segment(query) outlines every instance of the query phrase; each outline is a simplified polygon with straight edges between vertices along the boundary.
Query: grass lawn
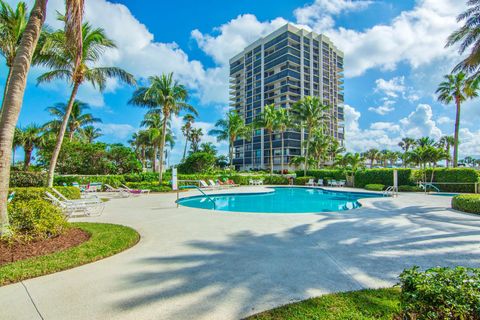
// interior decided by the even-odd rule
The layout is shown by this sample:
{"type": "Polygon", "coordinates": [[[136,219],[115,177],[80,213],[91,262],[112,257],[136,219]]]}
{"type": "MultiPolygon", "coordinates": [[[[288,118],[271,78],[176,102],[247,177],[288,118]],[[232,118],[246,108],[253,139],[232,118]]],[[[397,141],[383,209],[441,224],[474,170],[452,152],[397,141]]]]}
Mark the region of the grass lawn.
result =
{"type": "Polygon", "coordinates": [[[72,226],[82,229],[91,234],[91,236],[89,240],[79,245],[66,250],[42,256],[17,261],[6,265],[0,266],[0,286],[31,278],[40,276],[68,269],[102,259],[113,255],[133,246],[139,241],[140,237],[136,231],[128,227],[119,225],[99,223],[72,223],[72,226]]]}
{"type": "Polygon", "coordinates": [[[400,290],[396,288],[388,288],[386,289],[366,290],[326,295],[287,305],[270,310],[247,318],[247,320],[251,320],[312,319],[321,320],[356,319],[366,320],[369,319],[386,319],[391,320],[395,314],[399,312],[399,306],[398,308],[400,290]]]}

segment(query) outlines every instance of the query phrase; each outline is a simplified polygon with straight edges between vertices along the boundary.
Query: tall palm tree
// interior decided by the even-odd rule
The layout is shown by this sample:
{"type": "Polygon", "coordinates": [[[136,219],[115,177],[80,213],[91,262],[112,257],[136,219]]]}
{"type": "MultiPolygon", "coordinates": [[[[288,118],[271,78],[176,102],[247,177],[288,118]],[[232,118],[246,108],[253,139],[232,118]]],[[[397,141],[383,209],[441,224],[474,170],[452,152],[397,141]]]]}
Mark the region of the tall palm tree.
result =
{"type": "Polygon", "coordinates": [[[90,144],[94,142],[94,140],[95,140],[100,137],[103,136],[102,131],[100,128],[97,128],[93,126],[89,125],[82,128],[80,130],[81,137],[82,139],[90,144]]]}
{"type": "Polygon", "coordinates": [[[468,79],[466,74],[462,72],[457,73],[444,76],[445,81],[440,84],[436,92],[438,95],[438,100],[445,104],[455,103],[456,107],[455,131],[454,136],[455,142],[454,147],[453,166],[457,168],[458,162],[459,134],[461,111],[461,104],[467,100],[472,99],[478,96],[479,81],[468,79]]]}
{"type": "Polygon", "coordinates": [[[214,136],[216,136],[218,141],[229,141],[229,157],[230,167],[232,170],[233,166],[234,142],[239,138],[250,139],[252,132],[251,133],[252,128],[250,126],[246,125],[242,117],[235,110],[231,110],[231,111],[227,113],[226,118],[218,120],[215,124],[216,129],[210,130],[208,134],[214,136]]]}
{"type": "MultiPolygon", "coordinates": [[[[7,77],[4,89],[4,97],[11,77],[11,70],[20,41],[28,21],[28,12],[26,4],[23,2],[19,2],[15,10],[6,2],[2,0],[0,0],[0,37],[3,41],[0,41],[0,53],[5,59],[8,71],[7,72],[7,77]]],[[[0,113],[3,108],[4,98],[2,100],[2,107],[0,107],[0,113]]]]}
{"type": "Polygon", "coordinates": [[[199,150],[199,146],[201,139],[203,135],[203,132],[201,128],[191,128],[190,133],[189,140],[191,143],[191,149],[192,153],[198,152],[199,150]]]}
{"type": "Polygon", "coordinates": [[[379,159],[380,155],[380,154],[379,150],[378,150],[374,148],[367,150],[363,155],[363,157],[369,160],[370,160],[370,168],[373,168],[374,163],[379,159]]]}
{"type": "Polygon", "coordinates": [[[156,161],[158,156],[158,152],[159,146],[162,141],[162,129],[163,125],[161,117],[158,113],[147,113],[142,121],[140,125],[147,128],[148,138],[149,143],[153,146],[153,154],[152,159],[153,173],[156,169],[156,161]]]}
{"type": "Polygon", "coordinates": [[[273,158],[273,133],[278,127],[277,115],[274,104],[271,104],[264,107],[264,109],[259,116],[255,119],[254,126],[259,129],[264,129],[268,133],[269,137],[269,153],[270,173],[272,176],[273,172],[273,167],[274,163],[273,158]]]}
{"type": "Polygon", "coordinates": [[[416,142],[416,140],[412,138],[408,137],[404,137],[398,144],[399,148],[400,146],[404,152],[402,156],[402,161],[405,168],[407,167],[408,159],[408,154],[410,150],[410,148],[415,146],[416,142]]]}
{"type": "Polygon", "coordinates": [[[320,98],[308,96],[300,100],[291,107],[291,111],[294,121],[299,128],[305,130],[307,133],[307,137],[304,158],[304,176],[308,168],[309,151],[310,143],[312,139],[312,132],[314,128],[323,127],[325,122],[328,118],[328,111],[331,107],[322,104],[320,98]]]}
{"type": "Polygon", "coordinates": [[[189,140],[190,131],[195,120],[195,116],[191,114],[186,114],[183,118],[184,124],[181,128],[181,130],[183,134],[185,137],[185,144],[182,159],[182,161],[185,160],[188,142],[189,140]]]}
{"type": "Polygon", "coordinates": [[[161,185],[163,176],[163,160],[165,144],[165,140],[167,136],[167,127],[172,115],[178,115],[181,111],[185,110],[197,116],[198,114],[194,107],[188,104],[187,105],[188,93],[185,87],[173,79],[173,73],[168,74],[163,74],[160,76],[155,76],[149,77],[149,86],[139,87],[134,93],[129,103],[136,106],[149,107],[151,112],[163,115],[162,124],[162,140],[160,144],[160,166],[159,179],[161,185]]]}
{"type": "Polygon", "coordinates": [[[429,137],[422,137],[416,140],[416,146],[421,147],[435,146],[435,142],[436,141],[429,137]]]}
{"type": "Polygon", "coordinates": [[[326,158],[327,158],[332,140],[329,136],[326,136],[321,128],[317,128],[312,131],[312,137],[309,148],[309,154],[312,154],[313,158],[315,159],[317,168],[320,168],[324,163],[326,158]]]}
{"type": "MultiPolygon", "coordinates": [[[[9,234],[9,224],[7,208],[7,201],[10,173],[10,162],[11,152],[14,134],[22,104],[28,76],[34,52],[38,42],[46,16],[47,4],[47,0],[35,0],[35,1],[16,52],[10,72],[10,79],[5,91],[2,111],[0,114],[0,156],[0,198],[0,234],[9,234]]],[[[81,25],[83,17],[83,12],[84,0],[66,0],[66,25],[68,42],[76,47],[77,59],[82,53],[82,48],[81,25]]]]}
{"type": "Polygon", "coordinates": [[[135,151],[142,164],[142,168],[144,171],[146,167],[147,151],[148,148],[150,143],[150,139],[149,134],[147,130],[140,130],[132,135],[132,139],[129,140],[130,145],[131,144],[135,151]]]}
{"type": "Polygon", "coordinates": [[[364,159],[361,154],[357,153],[351,154],[353,153],[347,153],[348,155],[348,163],[350,166],[352,171],[355,172],[360,168],[364,166],[364,159]]]}
{"type": "Polygon", "coordinates": [[[24,151],[24,171],[28,170],[31,162],[32,154],[35,148],[43,147],[45,141],[43,134],[43,127],[33,123],[22,129],[20,129],[21,133],[20,138],[24,151]]]}
{"type": "MultiPolygon", "coordinates": [[[[115,43],[107,37],[103,29],[99,28],[94,28],[88,23],[84,23],[82,27],[82,41],[83,45],[80,57],[78,57],[76,50],[72,50],[72,44],[68,39],[68,30],[58,30],[47,36],[46,42],[42,48],[36,56],[35,62],[52,70],[45,73],[37,78],[38,83],[48,82],[58,79],[63,79],[69,82],[72,88],[69,100],[66,106],[63,119],[60,126],[55,147],[52,153],[48,175],[48,185],[52,187],[55,168],[62,144],[68,125],[79,87],[86,82],[90,83],[101,91],[105,90],[107,78],[117,78],[128,84],[136,84],[134,76],[119,67],[98,67],[97,64],[105,50],[109,48],[116,48],[115,43]]],[[[67,21],[69,16],[64,16],[61,20],[67,21]]]]}
{"type": "Polygon", "coordinates": [[[439,144],[439,147],[443,148],[448,156],[446,159],[446,166],[447,168],[450,167],[451,153],[451,147],[454,146],[455,142],[455,140],[453,136],[444,136],[442,137],[441,137],[438,144],[439,144]]]}
{"type": "Polygon", "coordinates": [[[22,129],[18,127],[16,127],[15,130],[13,142],[12,147],[12,164],[14,167],[15,163],[15,156],[16,150],[17,148],[22,146],[22,129]]]}
{"type": "Polygon", "coordinates": [[[330,137],[329,138],[329,143],[327,151],[331,161],[335,161],[334,160],[337,156],[338,155],[346,151],[345,147],[341,145],[339,141],[330,137]]]}
{"type": "Polygon", "coordinates": [[[284,169],[285,150],[284,145],[284,135],[288,128],[292,126],[291,119],[289,112],[286,108],[280,108],[276,110],[276,120],[277,124],[276,126],[279,131],[280,131],[281,135],[281,172],[283,175],[284,169]]]}
{"type": "Polygon", "coordinates": [[[454,72],[461,71],[468,73],[473,73],[472,78],[476,78],[480,75],[479,71],[480,61],[480,27],[478,23],[480,19],[480,0],[468,0],[466,4],[470,7],[456,18],[458,22],[464,21],[464,24],[457,30],[452,33],[448,38],[446,46],[448,47],[460,44],[459,49],[459,53],[462,57],[466,51],[470,50],[469,54],[455,67],[454,72]]]}
{"type": "MultiPolygon", "coordinates": [[[[66,132],[69,136],[69,140],[72,141],[75,133],[79,132],[82,128],[88,125],[96,123],[100,123],[103,121],[99,118],[95,118],[91,113],[85,113],[86,110],[90,109],[87,103],[82,102],[78,100],[75,100],[72,106],[69,119],[68,119],[66,132]]],[[[51,130],[56,133],[60,130],[63,120],[67,112],[68,105],[65,103],[58,103],[54,105],[47,108],[46,109],[55,119],[45,124],[45,128],[51,130]]]]}
{"type": "Polygon", "coordinates": [[[218,151],[217,150],[216,146],[211,142],[205,142],[200,145],[200,151],[206,153],[212,154],[216,156],[218,151]]]}

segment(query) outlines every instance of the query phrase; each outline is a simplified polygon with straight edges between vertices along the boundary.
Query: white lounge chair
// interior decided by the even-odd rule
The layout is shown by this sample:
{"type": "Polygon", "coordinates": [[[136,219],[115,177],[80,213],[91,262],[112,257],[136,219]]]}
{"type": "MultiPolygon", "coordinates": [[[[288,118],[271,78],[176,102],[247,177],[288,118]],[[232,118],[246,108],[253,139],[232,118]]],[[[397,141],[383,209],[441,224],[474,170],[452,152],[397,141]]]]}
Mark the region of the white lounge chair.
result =
{"type": "Polygon", "coordinates": [[[129,192],[124,188],[115,188],[108,184],[105,184],[106,188],[106,192],[118,193],[119,196],[123,198],[129,197],[132,194],[129,192]]]}
{"type": "Polygon", "coordinates": [[[346,183],[346,180],[339,180],[338,182],[338,186],[341,187],[345,187],[346,183]]]}
{"type": "Polygon", "coordinates": [[[127,186],[124,184],[120,185],[125,188],[126,191],[132,194],[149,194],[150,192],[150,190],[148,189],[132,189],[127,186]]]}
{"type": "Polygon", "coordinates": [[[337,181],[334,179],[333,178],[330,182],[330,185],[333,187],[337,187],[338,185],[337,181]]]}
{"type": "Polygon", "coordinates": [[[213,187],[205,182],[204,180],[199,180],[201,190],[202,189],[207,189],[211,190],[215,188],[216,187],[213,187]]]}
{"type": "Polygon", "coordinates": [[[263,185],[263,180],[256,180],[258,186],[259,185],[263,185]]]}
{"type": "Polygon", "coordinates": [[[324,184],[324,183],[323,179],[318,179],[317,185],[319,186],[323,186],[324,184]]]}
{"type": "Polygon", "coordinates": [[[64,213],[66,216],[70,217],[74,215],[79,214],[90,216],[99,215],[103,212],[104,207],[104,203],[97,203],[75,202],[70,202],[62,201],[57,198],[47,191],[46,190],[47,199],[51,201],[55,205],[59,207],[64,213]]]}
{"type": "Polygon", "coordinates": [[[315,186],[315,184],[314,179],[309,179],[308,183],[307,181],[305,185],[308,186],[315,186]]]}
{"type": "Polygon", "coordinates": [[[78,199],[69,199],[67,198],[55,188],[52,188],[52,191],[59,197],[61,201],[67,202],[78,203],[95,203],[97,204],[102,203],[101,199],[99,198],[95,195],[91,197],[78,199]]]}

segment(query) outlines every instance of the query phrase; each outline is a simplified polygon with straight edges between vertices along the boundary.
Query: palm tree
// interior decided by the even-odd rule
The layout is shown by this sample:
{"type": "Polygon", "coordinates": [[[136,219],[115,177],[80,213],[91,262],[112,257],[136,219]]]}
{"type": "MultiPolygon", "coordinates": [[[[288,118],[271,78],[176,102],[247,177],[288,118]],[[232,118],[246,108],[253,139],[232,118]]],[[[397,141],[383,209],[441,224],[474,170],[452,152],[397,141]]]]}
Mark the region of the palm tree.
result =
{"type": "Polygon", "coordinates": [[[198,152],[199,150],[199,146],[203,133],[201,128],[192,128],[190,132],[190,136],[189,139],[191,143],[191,149],[192,153],[198,152]]]}
{"type": "MultiPolygon", "coordinates": [[[[84,23],[82,27],[82,40],[83,46],[80,57],[77,56],[77,51],[72,49],[72,45],[68,39],[68,30],[58,30],[50,34],[46,38],[46,42],[35,58],[35,62],[52,70],[45,73],[37,78],[38,83],[48,82],[58,79],[63,79],[67,81],[72,85],[72,89],[69,100],[65,108],[64,116],[60,126],[55,147],[52,153],[48,175],[48,186],[52,186],[55,168],[61,148],[65,133],[67,129],[77,93],[80,86],[86,82],[90,82],[95,87],[102,91],[105,89],[108,78],[117,78],[128,84],[135,84],[134,76],[119,67],[98,67],[97,64],[105,50],[109,48],[116,48],[114,42],[107,37],[103,29],[99,28],[94,28],[88,23],[84,23]]],[[[60,18],[66,22],[69,16],[60,18]]]]}
{"type": "Polygon", "coordinates": [[[355,172],[360,168],[364,166],[364,159],[361,154],[357,153],[351,154],[352,153],[347,153],[348,157],[348,163],[350,166],[352,171],[355,172]]]}
{"type": "Polygon", "coordinates": [[[156,169],[156,161],[158,154],[159,145],[162,141],[162,129],[163,125],[161,117],[158,113],[147,113],[142,121],[140,125],[147,128],[147,134],[149,143],[153,146],[153,154],[152,159],[153,173],[156,169]]]}
{"type": "Polygon", "coordinates": [[[460,124],[461,104],[467,100],[472,99],[478,96],[478,89],[479,85],[477,80],[469,80],[464,72],[458,72],[460,73],[447,75],[444,77],[445,81],[440,84],[436,92],[438,95],[438,100],[445,104],[450,104],[451,102],[455,102],[456,108],[456,114],[454,140],[455,139],[454,147],[453,166],[457,168],[458,162],[459,132],[460,124]]]}
{"type": "Polygon", "coordinates": [[[182,162],[185,159],[186,155],[187,147],[189,139],[190,131],[191,127],[192,129],[192,124],[193,124],[195,120],[195,116],[191,114],[187,114],[183,117],[183,121],[186,123],[181,127],[181,130],[183,134],[185,137],[185,144],[182,158],[182,162]]]}
{"type": "Polygon", "coordinates": [[[17,148],[21,146],[22,146],[22,132],[21,128],[17,127],[16,126],[15,130],[13,142],[12,147],[12,164],[14,167],[15,163],[15,153],[17,148]]]}
{"type": "Polygon", "coordinates": [[[248,139],[251,137],[252,130],[250,126],[246,125],[242,117],[235,110],[231,110],[231,111],[227,113],[226,118],[218,120],[215,124],[216,129],[210,130],[208,134],[214,136],[216,136],[218,141],[229,141],[229,156],[230,168],[233,169],[234,143],[236,140],[241,138],[248,139]]]}
{"type": "Polygon", "coordinates": [[[288,128],[292,125],[291,120],[291,118],[287,109],[283,108],[280,108],[276,110],[276,118],[277,126],[276,124],[277,129],[281,132],[281,172],[283,175],[284,169],[284,160],[285,156],[284,139],[284,135],[288,128]]]}
{"type": "Polygon", "coordinates": [[[380,152],[376,149],[372,148],[373,149],[370,149],[363,154],[363,157],[369,160],[370,160],[370,168],[373,168],[374,162],[379,159],[380,155],[380,152]]]}
{"type": "Polygon", "coordinates": [[[194,107],[186,103],[188,97],[188,93],[184,86],[173,79],[173,73],[167,74],[169,75],[163,74],[160,76],[155,76],[149,77],[149,86],[139,87],[134,93],[129,103],[136,106],[149,107],[151,112],[163,115],[162,124],[162,140],[160,144],[160,166],[159,179],[161,185],[163,176],[163,159],[165,144],[165,140],[167,136],[167,126],[172,115],[178,115],[183,109],[197,116],[198,114],[194,107]]]}
{"type": "MultiPolygon", "coordinates": [[[[5,59],[8,71],[7,72],[7,77],[4,89],[4,97],[11,77],[11,71],[20,41],[28,21],[27,7],[24,2],[19,2],[15,10],[10,5],[4,1],[0,0],[0,36],[2,40],[0,43],[0,53],[5,59]]],[[[0,113],[3,108],[3,101],[0,109],[0,113]]]]}
{"type": "Polygon", "coordinates": [[[435,142],[436,141],[429,137],[422,137],[416,140],[416,146],[421,147],[435,146],[435,142]]]}
{"type": "Polygon", "coordinates": [[[20,127],[20,140],[24,150],[24,170],[27,171],[30,165],[33,151],[36,148],[42,147],[44,144],[43,127],[35,124],[31,124],[26,127],[22,129],[20,127]]]}
{"type": "Polygon", "coordinates": [[[93,126],[89,125],[90,126],[86,126],[80,129],[81,138],[85,141],[91,144],[92,143],[98,138],[102,136],[102,130],[93,126]]]}
{"type": "Polygon", "coordinates": [[[446,159],[446,167],[448,168],[450,165],[451,155],[451,151],[450,153],[451,147],[455,144],[455,140],[453,136],[444,136],[442,137],[441,137],[438,144],[439,144],[439,147],[443,148],[447,154],[448,156],[446,159]]]}
{"type": "Polygon", "coordinates": [[[331,160],[334,160],[337,156],[338,155],[346,151],[345,147],[340,145],[340,142],[337,140],[330,137],[329,136],[329,140],[330,142],[328,148],[328,153],[331,160]]]}
{"type": "Polygon", "coordinates": [[[412,138],[408,137],[404,137],[398,144],[399,148],[400,146],[404,152],[402,157],[402,161],[405,168],[407,167],[408,159],[408,154],[410,150],[410,148],[415,146],[416,142],[416,140],[412,138]]]}
{"type": "Polygon", "coordinates": [[[446,46],[449,47],[459,43],[459,53],[462,57],[465,52],[471,48],[470,54],[456,66],[454,70],[455,72],[460,70],[467,73],[473,73],[472,78],[477,78],[479,74],[478,68],[480,64],[480,29],[478,23],[480,19],[480,1],[476,0],[469,0],[466,4],[470,7],[456,18],[458,22],[465,21],[463,26],[462,26],[451,34],[448,39],[446,46]]]}
{"type": "Polygon", "coordinates": [[[255,121],[254,123],[254,127],[261,129],[263,128],[268,133],[269,137],[269,153],[270,173],[272,176],[273,172],[273,167],[274,163],[273,158],[273,133],[278,127],[277,115],[274,104],[271,104],[264,107],[264,109],[255,121]]]}
{"type": "Polygon", "coordinates": [[[392,167],[395,167],[396,164],[398,159],[401,158],[402,158],[402,154],[399,152],[393,151],[389,151],[387,157],[389,162],[392,167]]]}
{"type": "Polygon", "coordinates": [[[200,151],[202,152],[211,154],[216,155],[217,153],[217,149],[215,145],[213,143],[209,142],[205,142],[200,145],[200,151]]]}
{"type": "Polygon", "coordinates": [[[147,150],[149,146],[150,142],[149,133],[147,130],[140,130],[132,135],[132,139],[128,141],[134,148],[142,164],[142,169],[145,170],[146,166],[147,150]]]}
{"type": "Polygon", "coordinates": [[[294,123],[300,128],[307,131],[308,135],[307,136],[305,151],[304,164],[304,174],[305,176],[308,167],[309,151],[310,142],[312,138],[312,133],[313,129],[319,127],[323,128],[325,120],[328,119],[328,115],[327,111],[331,108],[328,106],[322,104],[320,98],[316,97],[307,96],[300,100],[291,107],[291,111],[293,116],[294,123]]]}
{"type": "Polygon", "coordinates": [[[332,140],[329,136],[326,136],[321,128],[317,128],[312,131],[312,138],[310,144],[309,154],[312,154],[314,159],[315,159],[317,168],[320,168],[324,163],[328,155],[332,140]]]}
{"type": "MultiPolygon", "coordinates": [[[[0,234],[10,234],[9,229],[9,222],[7,210],[7,201],[10,173],[10,159],[15,129],[21,109],[28,76],[34,52],[38,42],[46,16],[47,4],[47,0],[35,0],[35,1],[16,52],[10,72],[10,79],[5,91],[2,111],[0,115],[0,160],[0,234]]],[[[81,55],[82,49],[81,25],[83,17],[83,9],[84,1],[80,0],[66,0],[66,15],[68,18],[65,25],[67,32],[68,43],[76,47],[77,59],[81,55]]]]}
{"type": "MultiPolygon", "coordinates": [[[[66,133],[68,133],[70,142],[72,141],[75,134],[85,126],[96,123],[100,123],[103,121],[99,118],[95,118],[91,113],[84,113],[84,111],[91,108],[86,103],[76,100],[73,103],[67,125],[66,133]]],[[[49,113],[57,119],[51,121],[45,124],[45,128],[51,130],[56,133],[60,130],[63,120],[67,112],[68,105],[64,103],[58,103],[53,106],[46,108],[49,113]]]]}

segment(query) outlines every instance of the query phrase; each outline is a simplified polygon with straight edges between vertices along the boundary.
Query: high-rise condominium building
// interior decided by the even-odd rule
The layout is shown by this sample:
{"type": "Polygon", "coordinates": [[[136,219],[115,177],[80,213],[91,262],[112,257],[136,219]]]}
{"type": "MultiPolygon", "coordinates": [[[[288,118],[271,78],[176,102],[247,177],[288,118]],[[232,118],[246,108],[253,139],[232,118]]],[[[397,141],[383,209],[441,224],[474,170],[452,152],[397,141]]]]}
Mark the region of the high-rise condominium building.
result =
{"type": "MultiPolygon", "coordinates": [[[[274,103],[277,108],[288,108],[305,96],[319,96],[323,103],[330,106],[329,120],[325,124],[327,134],[335,138],[342,144],[344,140],[343,53],[336,48],[328,37],[287,24],[269,35],[254,42],[230,60],[230,106],[244,117],[246,123],[250,124],[263,110],[264,106],[274,103]]],[[[253,137],[250,141],[239,139],[234,143],[234,164],[237,169],[245,170],[265,168],[269,168],[269,135],[266,130],[255,130],[253,137]]],[[[285,169],[293,156],[303,155],[302,143],[306,135],[296,130],[288,130],[284,135],[284,150],[281,150],[281,133],[273,132],[273,143],[274,169],[279,171],[282,154],[284,158],[285,169]]]]}

